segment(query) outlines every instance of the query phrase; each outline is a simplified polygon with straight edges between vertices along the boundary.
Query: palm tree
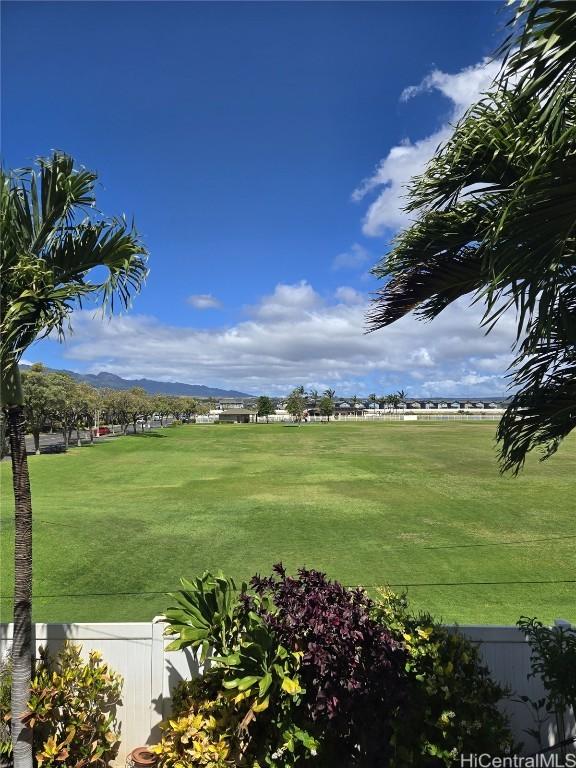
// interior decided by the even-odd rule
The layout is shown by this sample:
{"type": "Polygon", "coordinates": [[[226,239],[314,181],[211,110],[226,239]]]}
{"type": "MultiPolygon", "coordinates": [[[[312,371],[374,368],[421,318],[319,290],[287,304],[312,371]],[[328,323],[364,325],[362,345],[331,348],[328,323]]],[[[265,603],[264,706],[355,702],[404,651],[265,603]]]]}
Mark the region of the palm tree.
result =
{"type": "Polygon", "coordinates": [[[369,402],[372,403],[373,408],[374,410],[376,409],[376,405],[378,401],[377,395],[375,393],[371,393],[368,397],[369,402]]]}
{"type": "Polygon", "coordinates": [[[377,295],[368,317],[371,330],[381,329],[413,310],[424,319],[431,320],[456,299],[472,292],[484,308],[483,324],[489,332],[508,309],[515,310],[517,321],[516,356],[510,370],[511,387],[517,390],[498,428],[501,468],[518,472],[530,450],[541,447],[544,459],[556,451],[562,439],[576,426],[576,93],[576,15],[571,3],[528,0],[519,4],[512,31],[503,49],[507,57],[501,74],[489,93],[462,118],[450,140],[439,150],[422,175],[413,179],[409,187],[407,209],[417,215],[413,224],[396,238],[393,248],[373,272],[388,282],[377,295]]]}
{"type": "Polygon", "coordinates": [[[15,768],[32,768],[32,730],[20,720],[28,699],[32,657],[31,630],[32,593],[32,509],[25,441],[23,400],[18,363],[27,346],[54,331],[63,338],[72,310],[88,297],[101,301],[103,307],[113,310],[115,298],[127,307],[131,292],[139,290],[147,273],[145,262],[146,252],[134,228],[121,219],[107,219],[96,213],[93,192],[97,174],[83,169],[75,170],[72,158],[56,151],[51,157],[38,159],[37,168],[14,172],[0,170],[1,277],[0,286],[3,314],[0,323],[0,375],[2,407],[7,419],[11,446],[15,515],[14,628],[12,651],[13,676],[12,695],[12,737],[15,768]],[[106,268],[107,276],[102,280],[91,272],[95,267],[106,268]]]}
{"type": "Polygon", "coordinates": [[[323,395],[328,398],[332,400],[334,399],[335,395],[336,394],[334,389],[327,388],[324,392],[323,395]]]}
{"type": "Polygon", "coordinates": [[[355,416],[357,417],[358,415],[357,411],[357,407],[359,400],[358,396],[357,395],[353,395],[350,402],[355,416]]]}

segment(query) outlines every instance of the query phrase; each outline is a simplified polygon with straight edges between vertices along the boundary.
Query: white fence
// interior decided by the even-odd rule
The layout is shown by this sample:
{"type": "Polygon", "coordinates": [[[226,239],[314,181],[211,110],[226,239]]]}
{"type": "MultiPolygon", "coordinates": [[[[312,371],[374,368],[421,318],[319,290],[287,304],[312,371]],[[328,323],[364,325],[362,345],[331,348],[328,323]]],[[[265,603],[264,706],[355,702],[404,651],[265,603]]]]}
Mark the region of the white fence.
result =
{"type": "MultiPolygon", "coordinates": [[[[122,703],[118,710],[122,740],[116,763],[124,766],[127,756],[135,747],[159,741],[160,733],[159,725],[170,713],[170,692],[181,679],[188,679],[199,674],[199,668],[193,655],[188,652],[168,653],[164,651],[163,625],[145,622],[141,623],[53,624],[35,624],[36,649],[40,646],[48,647],[52,652],[58,649],[66,638],[83,646],[84,654],[93,649],[101,651],[104,660],[124,678],[122,703]]],[[[12,625],[0,625],[0,656],[8,651],[12,634],[12,625]]]]}
{"type": "MultiPolygon", "coordinates": [[[[36,647],[44,645],[54,652],[66,638],[82,645],[85,653],[93,649],[101,651],[105,660],[125,678],[122,706],[118,709],[121,723],[122,743],[116,764],[124,764],[127,756],[133,748],[158,741],[160,722],[170,714],[170,692],[179,681],[197,675],[199,671],[195,658],[188,652],[166,652],[162,625],[149,623],[105,623],[99,624],[36,624],[36,647]]],[[[458,629],[479,645],[481,653],[495,680],[509,688],[512,695],[501,705],[509,715],[516,740],[524,742],[524,753],[529,754],[537,750],[538,744],[523,731],[534,726],[529,707],[517,700],[522,694],[535,700],[545,695],[539,680],[528,679],[530,668],[530,649],[523,634],[515,627],[483,626],[463,626],[458,629]]],[[[0,653],[7,653],[11,638],[11,625],[0,625],[0,653]]],[[[551,746],[556,742],[554,724],[550,720],[543,728],[544,742],[551,746]]],[[[567,734],[576,735],[574,719],[571,713],[567,717],[567,734]]]]}
{"type": "MultiPolygon", "coordinates": [[[[422,412],[413,410],[399,413],[365,413],[356,415],[352,414],[335,414],[330,417],[330,422],[343,422],[382,421],[386,422],[413,421],[448,421],[471,422],[486,421],[493,422],[500,421],[503,412],[453,413],[431,410],[422,412]]],[[[268,418],[250,416],[250,422],[262,424],[269,423],[294,423],[294,419],[290,415],[284,414],[272,414],[268,418]]],[[[196,424],[213,424],[219,422],[219,418],[216,414],[208,416],[198,416],[194,419],[196,424]]],[[[317,423],[326,422],[327,418],[323,416],[307,416],[305,422],[317,423]]]]}
{"type": "MultiPolygon", "coordinates": [[[[331,421],[342,422],[383,421],[474,421],[498,421],[502,418],[502,413],[490,413],[467,414],[449,413],[431,410],[422,412],[418,411],[410,411],[395,413],[366,413],[357,416],[352,414],[348,415],[336,414],[330,418],[331,421]]],[[[325,422],[327,417],[317,416],[311,416],[307,419],[312,422],[325,422]]],[[[283,417],[276,417],[280,419],[283,417]]]]}

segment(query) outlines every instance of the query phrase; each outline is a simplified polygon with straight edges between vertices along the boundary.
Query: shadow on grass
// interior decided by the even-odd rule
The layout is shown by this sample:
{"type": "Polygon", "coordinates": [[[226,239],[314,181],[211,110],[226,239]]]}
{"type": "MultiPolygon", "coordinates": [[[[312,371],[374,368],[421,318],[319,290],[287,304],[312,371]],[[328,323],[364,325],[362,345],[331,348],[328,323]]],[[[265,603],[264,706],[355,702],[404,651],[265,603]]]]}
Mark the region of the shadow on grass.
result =
{"type": "Polygon", "coordinates": [[[127,437],[138,438],[165,438],[166,436],[165,434],[161,434],[157,432],[149,431],[145,432],[130,433],[126,435],[127,437]]]}

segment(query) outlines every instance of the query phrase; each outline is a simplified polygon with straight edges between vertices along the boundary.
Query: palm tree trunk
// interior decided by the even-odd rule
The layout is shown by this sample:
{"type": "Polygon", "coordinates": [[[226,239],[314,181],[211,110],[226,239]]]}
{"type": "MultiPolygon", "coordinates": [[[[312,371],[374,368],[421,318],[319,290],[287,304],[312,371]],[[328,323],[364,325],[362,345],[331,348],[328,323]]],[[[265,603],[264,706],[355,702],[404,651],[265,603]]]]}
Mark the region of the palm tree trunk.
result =
{"type": "Polygon", "coordinates": [[[11,405],[6,408],[11,449],[12,471],[15,502],[15,557],[14,580],[14,623],[12,653],[13,676],[11,706],[12,713],[11,730],[12,735],[14,768],[32,768],[32,730],[23,724],[19,716],[25,712],[29,696],[32,664],[32,513],[30,486],[25,441],[25,424],[24,411],[22,405],[11,405]]]}
{"type": "Polygon", "coordinates": [[[0,413],[0,460],[7,455],[9,451],[7,442],[8,434],[8,424],[7,417],[3,409],[0,413]]]}

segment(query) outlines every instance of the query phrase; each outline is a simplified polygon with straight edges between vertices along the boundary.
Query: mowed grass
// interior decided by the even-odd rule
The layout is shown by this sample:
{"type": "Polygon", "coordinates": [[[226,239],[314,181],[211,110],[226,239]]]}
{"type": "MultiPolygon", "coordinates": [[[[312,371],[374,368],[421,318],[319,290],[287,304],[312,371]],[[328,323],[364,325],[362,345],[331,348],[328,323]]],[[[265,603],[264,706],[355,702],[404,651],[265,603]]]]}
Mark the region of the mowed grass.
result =
{"type": "MultiPolygon", "coordinates": [[[[349,585],[406,585],[412,603],[451,623],[513,623],[521,615],[536,615],[547,621],[560,617],[576,620],[576,583],[536,583],[576,579],[576,501],[574,490],[576,439],[569,437],[557,455],[543,465],[532,459],[519,477],[499,476],[494,447],[495,423],[335,423],[300,426],[256,425],[184,426],[110,440],[65,454],[29,457],[34,509],[34,618],[40,622],[149,620],[168,605],[164,592],[177,587],[181,574],[191,578],[206,569],[221,569],[239,579],[268,572],[279,559],[292,570],[303,565],[320,569],[349,585]],[[534,582],[497,585],[489,582],[534,582]]],[[[0,621],[10,621],[12,580],[13,512],[9,463],[2,462],[0,621]]]]}

